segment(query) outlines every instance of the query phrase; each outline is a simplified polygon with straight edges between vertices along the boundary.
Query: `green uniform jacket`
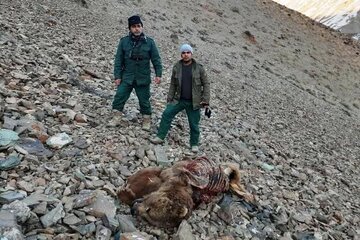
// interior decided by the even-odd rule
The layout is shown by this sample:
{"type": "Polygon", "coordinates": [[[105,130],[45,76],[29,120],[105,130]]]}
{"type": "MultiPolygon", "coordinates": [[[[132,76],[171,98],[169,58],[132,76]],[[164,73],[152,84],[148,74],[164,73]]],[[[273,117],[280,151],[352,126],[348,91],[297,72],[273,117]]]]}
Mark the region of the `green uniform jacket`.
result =
{"type": "Polygon", "coordinates": [[[120,79],[125,82],[129,84],[135,84],[139,86],[145,85],[149,85],[151,82],[150,59],[154,67],[156,76],[161,78],[162,74],[162,65],[160,55],[155,43],[153,39],[144,35],[142,35],[139,41],[135,47],[135,42],[130,35],[121,38],[117,50],[114,63],[114,75],[115,79],[120,79]]]}
{"type": "MultiPolygon", "coordinates": [[[[209,104],[210,98],[210,83],[208,80],[204,67],[193,59],[192,60],[192,101],[194,110],[198,109],[201,107],[200,103],[203,102],[209,104]]],[[[172,72],[170,87],[168,94],[168,102],[176,101],[180,100],[181,91],[182,67],[182,59],[174,65],[172,72]]]]}

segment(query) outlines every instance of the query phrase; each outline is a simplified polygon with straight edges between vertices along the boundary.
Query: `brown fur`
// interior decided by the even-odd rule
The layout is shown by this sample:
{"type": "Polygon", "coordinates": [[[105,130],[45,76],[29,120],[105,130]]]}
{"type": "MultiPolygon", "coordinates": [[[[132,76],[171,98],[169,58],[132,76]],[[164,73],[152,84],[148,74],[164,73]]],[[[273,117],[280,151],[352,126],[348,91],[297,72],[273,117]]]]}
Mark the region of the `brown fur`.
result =
{"type": "Polygon", "coordinates": [[[128,178],[127,184],[120,189],[117,193],[119,199],[124,203],[130,206],[133,202],[133,201],[142,197],[159,189],[163,181],[160,176],[162,169],[157,167],[151,167],[149,168],[142,169],[138,171],[133,175],[128,178]]]}
{"type": "MultiPolygon", "coordinates": [[[[121,201],[129,205],[135,200],[140,199],[132,208],[138,216],[146,220],[153,225],[161,227],[173,227],[178,225],[183,219],[187,219],[191,214],[193,209],[201,202],[210,202],[218,193],[230,190],[247,201],[251,202],[255,199],[246,192],[244,187],[240,184],[240,171],[238,165],[230,163],[223,164],[218,167],[222,173],[223,179],[227,179],[227,184],[210,189],[205,185],[198,186],[193,184],[194,182],[190,181],[188,168],[194,164],[197,165],[196,161],[201,161],[201,159],[193,159],[187,158],[182,161],[178,162],[171,167],[165,169],[157,168],[147,168],[140,170],[129,178],[126,185],[118,192],[118,196],[121,201]]],[[[210,169],[209,177],[213,176],[210,169]]],[[[220,174],[218,172],[213,174],[220,174]]]]}
{"type": "Polygon", "coordinates": [[[166,182],[156,191],[144,197],[143,201],[136,206],[138,216],[142,217],[152,224],[159,227],[175,227],[179,225],[183,219],[187,219],[191,215],[194,205],[192,199],[192,190],[191,186],[184,181],[181,177],[174,177],[174,178],[166,182]]]}

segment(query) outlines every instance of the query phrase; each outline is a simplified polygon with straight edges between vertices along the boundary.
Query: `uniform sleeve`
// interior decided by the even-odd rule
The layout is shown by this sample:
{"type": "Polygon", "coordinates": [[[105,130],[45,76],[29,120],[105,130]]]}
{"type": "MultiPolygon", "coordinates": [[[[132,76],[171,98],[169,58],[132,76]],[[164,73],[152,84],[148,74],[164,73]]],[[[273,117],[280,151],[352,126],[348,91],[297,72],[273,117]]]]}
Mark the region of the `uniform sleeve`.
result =
{"type": "Polygon", "coordinates": [[[152,39],[151,56],[151,61],[153,65],[155,71],[155,75],[158,77],[162,77],[162,66],[161,57],[160,57],[158,49],[154,41],[152,39]]]}
{"type": "Polygon", "coordinates": [[[117,50],[115,57],[114,64],[114,78],[117,79],[122,79],[123,68],[124,62],[124,57],[122,48],[123,44],[123,42],[124,41],[120,40],[118,45],[117,50]]]}
{"type": "Polygon", "coordinates": [[[209,81],[205,70],[204,67],[201,67],[200,76],[203,88],[202,95],[202,101],[208,104],[210,103],[210,83],[209,81]]]}

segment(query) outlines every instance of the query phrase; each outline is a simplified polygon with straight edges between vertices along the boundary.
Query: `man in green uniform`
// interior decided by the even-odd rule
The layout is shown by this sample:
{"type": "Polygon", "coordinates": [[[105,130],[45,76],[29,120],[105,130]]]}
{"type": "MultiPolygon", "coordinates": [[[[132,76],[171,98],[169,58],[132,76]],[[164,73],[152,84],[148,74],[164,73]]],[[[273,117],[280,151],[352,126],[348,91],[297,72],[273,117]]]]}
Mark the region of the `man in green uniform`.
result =
{"type": "Polygon", "coordinates": [[[167,101],[168,103],[163,113],[157,135],[155,138],[150,139],[151,143],[158,144],[163,143],[166,136],[170,128],[172,120],[180,111],[185,110],[187,115],[190,129],[190,143],[191,151],[195,153],[198,152],[199,138],[200,133],[199,129],[200,113],[200,108],[208,106],[210,99],[210,83],[207,78],[205,70],[203,66],[192,58],[193,48],[188,44],[183,44],[180,49],[181,55],[181,60],[176,63],[173,68],[172,73],[170,87],[167,101]]]}
{"type": "Polygon", "coordinates": [[[150,60],[155,70],[155,75],[154,82],[158,84],[160,83],[162,74],[162,64],[158,49],[153,39],[147,36],[143,32],[143,24],[139,16],[135,15],[128,19],[129,34],[120,40],[117,50],[114,63],[114,69],[115,85],[117,86],[117,90],[113,100],[112,107],[115,111],[114,119],[110,122],[109,126],[116,126],[121,125],[121,120],[123,108],[134,88],[140,105],[140,112],[143,116],[142,129],[149,131],[151,126],[151,115],[152,111],[150,103],[150,91],[151,77],[150,60]]]}

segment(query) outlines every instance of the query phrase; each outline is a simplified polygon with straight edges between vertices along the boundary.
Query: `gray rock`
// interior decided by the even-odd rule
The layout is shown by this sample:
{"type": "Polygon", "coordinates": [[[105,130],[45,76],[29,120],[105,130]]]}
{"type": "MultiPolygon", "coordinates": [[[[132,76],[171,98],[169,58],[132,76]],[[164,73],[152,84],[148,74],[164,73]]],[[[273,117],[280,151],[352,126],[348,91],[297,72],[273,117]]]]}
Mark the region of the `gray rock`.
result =
{"type": "Polygon", "coordinates": [[[14,168],[21,163],[21,162],[20,158],[16,155],[11,155],[4,159],[0,158],[0,170],[9,170],[14,168]]]}
{"type": "Polygon", "coordinates": [[[89,147],[89,145],[86,139],[82,138],[75,140],[74,143],[75,146],[81,149],[85,149],[89,147]]]}
{"type": "Polygon", "coordinates": [[[14,214],[16,218],[19,223],[24,223],[29,219],[30,215],[30,209],[25,203],[18,201],[20,200],[16,200],[8,204],[6,204],[2,206],[1,210],[4,210],[10,212],[14,214]]]}
{"type": "Polygon", "coordinates": [[[41,157],[45,157],[49,158],[53,156],[53,152],[45,148],[44,146],[39,140],[30,138],[21,138],[17,143],[20,147],[24,149],[30,154],[41,157]]]}
{"type": "Polygon", "coordinates": [[[58,149],[62,148],[72,142],[72,138],[68,135],[65,133],[60,133],[53,136],[46,140],[46,144],[53,148],[58,149]]]}
{"type": "Polygon", "coordinates": [[[151,235],[147,235],[149,234],[142,232],[140,232],[136,231],[138,232],[125,233],[121,233],[121,240],[150,240],[154,239],[151,235]]]}
{"type": "Polygon", "coordinates": [[[18,188],[27,192],[30,193],[34,191],[34,187],[32,183],[25,181],[19,181],[18,180],[17,185],[18,188]]]}
{"type": "Polygon", "coordinates": [[[26,193],[21,192],[17,191],[7,191],[0,194],[0,203],[5,204],[11,203],[12,202],[16,200],[20,200],[26,197],[26,193]]]}
{"type": "Polygon", "coordinates": [[[108,240],[110,239],[112,234],[110,229],[107,228],[103,226],[99,225],[98,227],[97,225],[96,233],[95,235],[96,239],[101,240],[108,240]]]}
{"type": "Polygon", "coordinates": [[[161,166],[170,166],[171,162],[168,160],[165,150],[162,146],[158,145],[156,146],[155,146],[154,150],[157,160],[157,164],[161,166]]]}
{"type": "Polygon", "coordinates": [[[57,223],[59,220],[65,216],[65,211],[64,211],[62,203],[59,203],[57,206],[48,213],[40,218],[41,222],[42,223],[44,227],[48,227],[53,225],[57,223]]]}
{"type": "Polygon", "coordinates": [[[104,226],[109,229],[113,232],[117,231],[117,230],[119,226],[119,221],[114,218],[107,217],[105,214],[102,218],[101,217],[104,226]]]}
{"type": "Polygon", "coordinates": [[[128,215],[117,215],[116,218],[118,221],[120,230],[124,233],[127,232],[136,232],[137,230],[134,224],[135,220],[132,216],[128,215]]]}
{"type": "Polygon", "coordinates": [[[68,214],[63,218],[63,222],[68,225],[77,225],[77,224],[81,223],[82,220],[75,215],[73,214],[68,214]]]}
{"type": "Polygon", "coordinates": [[[75,230],[76,230],[82,235],[87,235],[95,232],[96,230],[96,225],[93,223],[88,223],[90,224],[75,226],[70,226],[75,230]]]}
{"type": "Polygon", "coordinates": [[[186,220],[183,220],[180,225],[177,231],[177,232],[174,237],[175,240],[193,240],[197,239],[195,237],[192,233],[192,229],[191,227],[186,220]]]}
{"type": "Polygon", "coordinates": [[[101,194],[97,194],[96,200],[91,203],[91,204],[87,206],[86,211],[90,214],[96,217],[100,218],[105,215],[111,218],[113,218],[115,215],[116,211],[116,207],[113,201],[113,200],[108,197],[101,194]]]}
{"type": "Polygon", "coordinates": [[[136,151],[136,157],[139,159],[143,159],[145,156],[145,149],[143,147],[139,147],[136,151]]]}
{"type": "Polygon", "coordinates": [[[0,129],[0,147],[3,146],[9,145],[9,144],[14,142],[19,139],[18,135],[19,134],[15,132],[7,129],[0,129]]]}
{"type": "MultiPolygon", "coordinates": [[[[74,208],[74,201],[81,191],[95,190],[114,200],[115,212],[119,215],[129,214],[129,207],[117,201],[115,192],[133,172],[145,167],[159,165],[149,138],[155,132],[165,108],[172,66],[178,60],[177,45],[185,40],[194,46],[197,61],[204,65],[211,84],[211,118],[205,117],[201,108],[200,145],[202,153],[218,162],[235,162],[241,166],[241,183],[257,197],[256,207],[251,209],[235,196],[229,207],[216,205],[217,200],[199,206],[187,220],[196,239],[201,240],[210,239],[223,240],[232,235],[237,239],[296,238],[295,234],[309,231],[309,238],[338,239],[352,239],[358,237],[358,193],[359,125],[360,107],[358,78],[360,66],[358,44],[339,32],[331,31],[297,14],[270,1],[208,1],[199,3],[188,1],[92,1],[88,0],[30,1],[1,1],[0,16],[0,126],[8,130],[15,130],[21,139],[0,147],[0,160],[18,152],[21,163],[11,170],[0,170],[0,193],[24,189],[35,194],[49,195],[49,199],[31,197],[26,204],[33,210],[29,219],[20,225],[27,239],[95,239],[97,234],[92,225],[104,226],[116,233],[120,228],[111,218],[94,216],[88,214],[93,198],[83,199],[78,208],[74,208]],[[152,133],[141,130],[141,115],[136,95],[132,93],[125,106],[125,117],[120,126],[111,128],[106,126],[112,117],[111,106],[115,91],[112,74],[114,53],[120,35],[127,35],[126,27],[119,32],[114,26],[127,26],[126,18],[118,13],[131,12],[137,7],[146,23],[146,33],[157,41],[163,62],[163,80],[161,85],[151,85],[152,133]],[[49,152],[30,143],[30,147],[15,144],[26,138],[36,139],[41,143],[60,132],[67,133],[75,142],[49,152]],[[70,227],[62,219],[47,229],[38,220],[61,201],[68,216],[74,214],[82,222],[70,227]],[[269,171],[262,168],[261,162],[276,167],[269,171]],[[72,229],[83,224],[82,235],[72,229]],[[228,28],[236,22],[238,31],[228,28]],[[86,2],[87,8],[78,7],[86,2]]],[[[183,110],[174,120],[163,150],[170,164],[183,158],[189,142],[189,128],[186,114],[183,110]]],[[[144,232],[159,240],[172,239],[176,233],[173,229],[167,230],[139,221],[136,232],[144,232]]]]}
{"type": "Polygon", "coordinates": [[[13,130],[14,130],[18,123],[18,121],[8,117],[4,116],[3,121],[4,121],[3,126],[4,129],[13,130]]]}
{"type": "Polygon", "coordinates": [[[39,203],[32,211],[37,214],[40,215],[45,215],[47,211],[47,202],[44,201],[44,202],[39,203]]]}
{"type": "Polygon", "coordinates": [[[15,215],[11,211],[1,210],[0,213],[0,235],[2,239],[18,239],[20,240],[25,239],[17,224],[15,215]]]}
{"type": "Polygon", "coordinates": [[[54,196],[37,193],[34,193],[22,200],[21,201],[26,204],[26,205],[31,207],[32,206],[36,205],[42,202],[45,202],[49,204],[52,204],[60,202],[60,200],[54,197],[54,196]]]}
{"type": "Polygon", "coordinates": [[[87,190],[82,190],[76,197],[74,200],[74,204],[73,207],[76,208],[80,208],[91,204],[95,202],[97,197],[97,193],[95,191],[87,190]]]}

